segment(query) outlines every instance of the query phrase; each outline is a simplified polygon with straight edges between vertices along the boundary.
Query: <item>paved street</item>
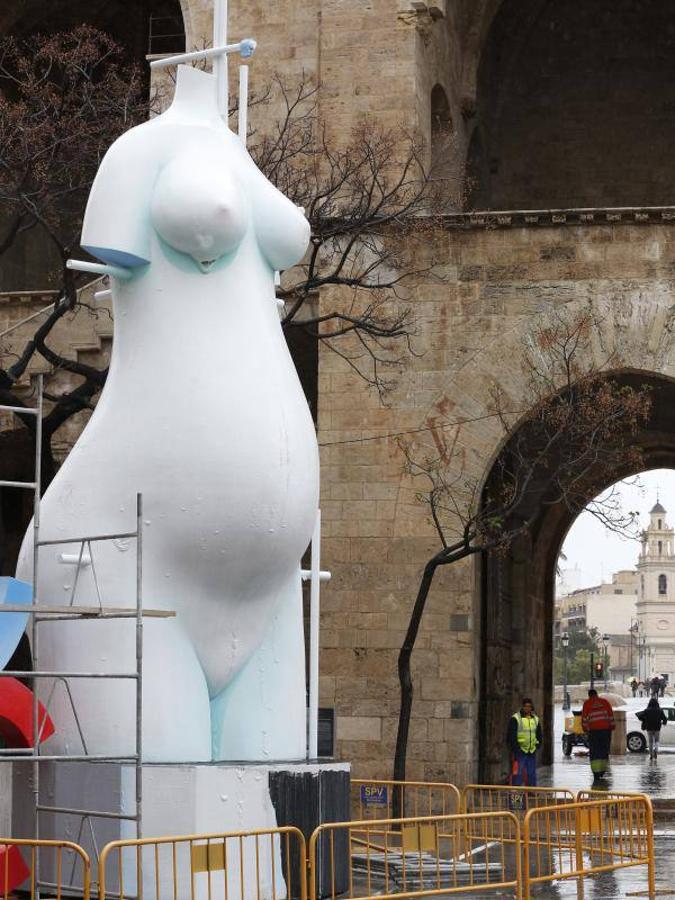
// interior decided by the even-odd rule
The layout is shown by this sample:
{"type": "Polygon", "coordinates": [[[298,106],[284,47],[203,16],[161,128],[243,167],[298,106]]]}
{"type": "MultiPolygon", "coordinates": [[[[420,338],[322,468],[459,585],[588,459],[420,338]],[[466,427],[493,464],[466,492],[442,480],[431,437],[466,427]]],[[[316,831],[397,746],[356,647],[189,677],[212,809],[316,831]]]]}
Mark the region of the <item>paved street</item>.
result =
{"type": "MultiPolygon", "coordinates": [[[[646,754],[627,754],[623,757],[611,757],[611,774],[607,781],[609,790],[634,791],[646,793],[660,805],[671,798],[675,803],[675,750],[667,749],[662,751],[657,763],[650,762],[646,754]]],[[[556,712],[555,734],[556,752],[554,766],[539,770],[539,784],[568,787],[574,791],[590,787],[592,782],[588,757],[575,754],[569,758],[564,758],[561,751],[562,711],[558,708],[556,712]]],[[[642,867],[604,874],[586,881],[585,898],[601,898],[609,900],[646,890],[646,872],[642,867]]],[[[657,821],[655,831],[657,865],[656,874],[658,891],[675,894],[675,813],[657,821]]],[[[576,882],[571,880],[540,888],[534,896],[564,898],[578,896],[576,882]]]]}

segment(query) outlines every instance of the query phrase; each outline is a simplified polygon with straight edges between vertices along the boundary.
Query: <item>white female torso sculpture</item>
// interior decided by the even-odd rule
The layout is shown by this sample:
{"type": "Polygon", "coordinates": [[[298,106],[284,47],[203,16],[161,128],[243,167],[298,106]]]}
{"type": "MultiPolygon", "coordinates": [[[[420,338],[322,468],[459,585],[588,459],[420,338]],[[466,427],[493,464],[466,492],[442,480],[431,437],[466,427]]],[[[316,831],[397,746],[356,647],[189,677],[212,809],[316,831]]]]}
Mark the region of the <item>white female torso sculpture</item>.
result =
{"type": "MultiPolygon", "coordinates": [[[[130,530],[136,491],[144,495],[143,605],[176,611],[176,619],[144,620],[144,757],[152,761],[196,761],[214,759],[299,759],[305,752],[305,676],[300,559],[311,537],[318,501],[318,452],[312,420],[282,333],[275,300],[274,272],[297,263],[306,250],[310,228],[300,211],[265,179],[218,113],[214,77],[201,71],[180,67],[175,100],[167,112],[121,136],[104,158],[91,193],[83,227],[82,246],[105,263],[130,267],[134,274],[128,282],[114,279],[115,337],[108,381],[89,424],[46,493],[41,506],[41,534],[44,539],[130,530]]],[[[40,668],[116,672],[134,669],[134,630],[128,621],[66,622],[41,626],[40,668]]],[[[133,683],[72,681],[77,709],[91,752],[115,754],[134,750],[133,683]]],[[[134,546],[119,542],[93,545],[95,567],[105,605],[132,606],[135,593],[134,546]]],[[[67,583],[58,555],[73,548],[62,545],[40,551],[39,601],[62,605],[67,583]]],[[[61,699],[53,714],[62,748],[77,753],[79,743],[68,704],[61,699]]],[[[95,603],[93,574],[89,568],[79,577],[77,603],[95,603]]],[[[26,536],[17,576],[30,579],[30,538],[26,536]]]]}

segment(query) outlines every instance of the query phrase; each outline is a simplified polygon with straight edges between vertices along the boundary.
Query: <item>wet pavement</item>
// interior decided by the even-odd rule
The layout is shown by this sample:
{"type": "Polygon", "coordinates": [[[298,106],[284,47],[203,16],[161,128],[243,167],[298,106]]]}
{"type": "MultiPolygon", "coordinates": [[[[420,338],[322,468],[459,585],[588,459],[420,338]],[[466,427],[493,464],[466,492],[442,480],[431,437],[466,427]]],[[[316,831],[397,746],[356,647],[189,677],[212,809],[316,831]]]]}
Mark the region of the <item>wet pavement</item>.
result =
{"type": "MultiPolygon", "coordinates": [[[[647,754],[629,753],[621,757],[610,757],[610,773],[605,784],[608,790],[646,793],[651,798],[659,815],[655,827],[656,873],[657,896],[675,895],[675,749],[665,748],[660,753],[657,762],[650,761],[647,754]]],[[[575,752],[572,757],[565,758],[561,751],[562,711],[557,708],[555,727],[556,752],[553,767],[539,769],[539,785],[571,789],[575,792],[593,786],[588,757],[575,752]]],[[[584,885],[584,898],[602,898],[606,900],[638,895],[646,896],[647,883],[646,868],[640,867],[607,873],[586,879],[584,885]]],[[[545,898],[564,898],[579,897],[576,879],[538,886],[531,896],[545,898]]]]}

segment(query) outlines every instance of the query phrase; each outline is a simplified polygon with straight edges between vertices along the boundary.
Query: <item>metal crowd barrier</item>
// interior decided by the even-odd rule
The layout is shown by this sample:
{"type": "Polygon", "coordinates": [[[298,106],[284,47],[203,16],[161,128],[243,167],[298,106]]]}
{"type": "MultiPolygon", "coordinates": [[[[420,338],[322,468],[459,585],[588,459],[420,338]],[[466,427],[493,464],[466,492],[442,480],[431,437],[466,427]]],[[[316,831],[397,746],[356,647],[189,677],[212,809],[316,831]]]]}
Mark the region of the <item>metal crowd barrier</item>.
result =
{"type": "Polygon", "coordinates": [[[84,900],[90,900],[91,868],[89,856],[78,844],[68,841],[18,839],[0,838],[0,891],[2,900],[11,900],[15,895],[14,891],[20,887],[21,896],[35,900],[40,891],[49,890],[49,896],[60,900],[74,883],[81,885],[77,893],[84,900]]]}
{"type": "Polygon", "coordinates": [[[351,779],[351,816],[355,820],[383,819],[457,814],[462,811],[460,791],[454,784],[448,783],[361,779],[351,779]]]}
{"type": "Polygon", "coordinates": [[[302,832],[293,826],[274,829],[114,841],[104,848],[99,858],[99,900],[112,897],[121,900],[131,897],[182,900],[201,898],[235,898],[243,900],[306,900],[306,844],[302,832]]]}
{"type": "Polygon", "coordinates": [[[486,785],[472,784],[464,787],[462,794],[462,811],[466,813],[482,813],[494,811],[508,811],[518,815],[523,816],[532,809],[575,802],[575,795],[571,790],[560,788],[534,787],[501,785],[486,785]]]}
{"type": "Polygon", "coordinates": [[[646,866],[647,870],[649,896],[653,896],[655,889],[655,874],[652,807],[648,797],[637,795],[590,800],[557,806],[535,808],[528,812],[523,822],[523,895],[529,899],[532,885],[564,879],[578,878],[581,886],[586,877],[629,867],[646,866]]]}
{"type": "MultiPolygon", "coordinates": [[[[99,900],[152,897],[158,900],[209,900],[216,896],[231,900],[338,900],[376,900],[509,890],[520,900],[530,897],[533,885],[576,877],[581,887],[585,878],[629,867],[646,866],[649,895],[655,892],[655,871],[652,804],[645,795],[581,790],[575,800],[567,790],[471,785],[465,789],[463,800],[466,807],[510,806],[514,790],[522,800],[522,809],[482,809],[478,812],[386,818],[373,817],[351,822],[323,824],[312,833],[308,849],[302,832],[293,826],[261,830],[114,841],[104,848],[98,862],[99,900]]],[[[72,892],[73,883],[84,885],[77,895],[89,900],[91,891],[91,863],[85,850],[70,841],[0,839],[0,900],[10,900],[16,887],[33,900],[43,888],[58,900],[72,892]]],[[[402,803],[435,803],[434,794],[413,791],[402,803]]],[[[449,789],[438,802],[456,803],[457,795],[449,789]]],[[[413,788],[452,786],[412,783],[413,788]]],[[[378,782],[356,781],[376,789],[378,782]]],[[[376,804],[376,816],[386,804],[376,804]]]]}
{"type": "Polygon", "coordinates": [[[521,882],[520,826],[516,817],[507,811],[477,815],[453,815],[371,820],[325,824],[316,829],[309,841],[309,900],[319,900],[319,883],[331,885],[328,898],[350,900],[427,897],[432,895],[511,890],[520,898],[521,882]],[[470,847],[465,838],[468,827],[473,835],[483,834],[483,843],[470,847]],[[328,880],[323,870],[327,865],[329,874],[328,880]]]}

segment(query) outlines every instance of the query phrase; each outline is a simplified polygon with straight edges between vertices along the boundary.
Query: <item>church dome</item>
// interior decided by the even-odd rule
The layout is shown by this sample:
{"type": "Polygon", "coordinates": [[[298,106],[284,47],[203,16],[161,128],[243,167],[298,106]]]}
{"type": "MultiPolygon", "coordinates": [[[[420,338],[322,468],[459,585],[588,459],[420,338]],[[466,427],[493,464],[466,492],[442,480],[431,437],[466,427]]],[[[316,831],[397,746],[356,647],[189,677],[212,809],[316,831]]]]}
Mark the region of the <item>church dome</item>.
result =
{"type": "Polygon", "coordinates": [[[665,508],[661,505],[659,500],[650,511],[650,515],[657,514],[665,514],[666,512],[665,508]]]}

